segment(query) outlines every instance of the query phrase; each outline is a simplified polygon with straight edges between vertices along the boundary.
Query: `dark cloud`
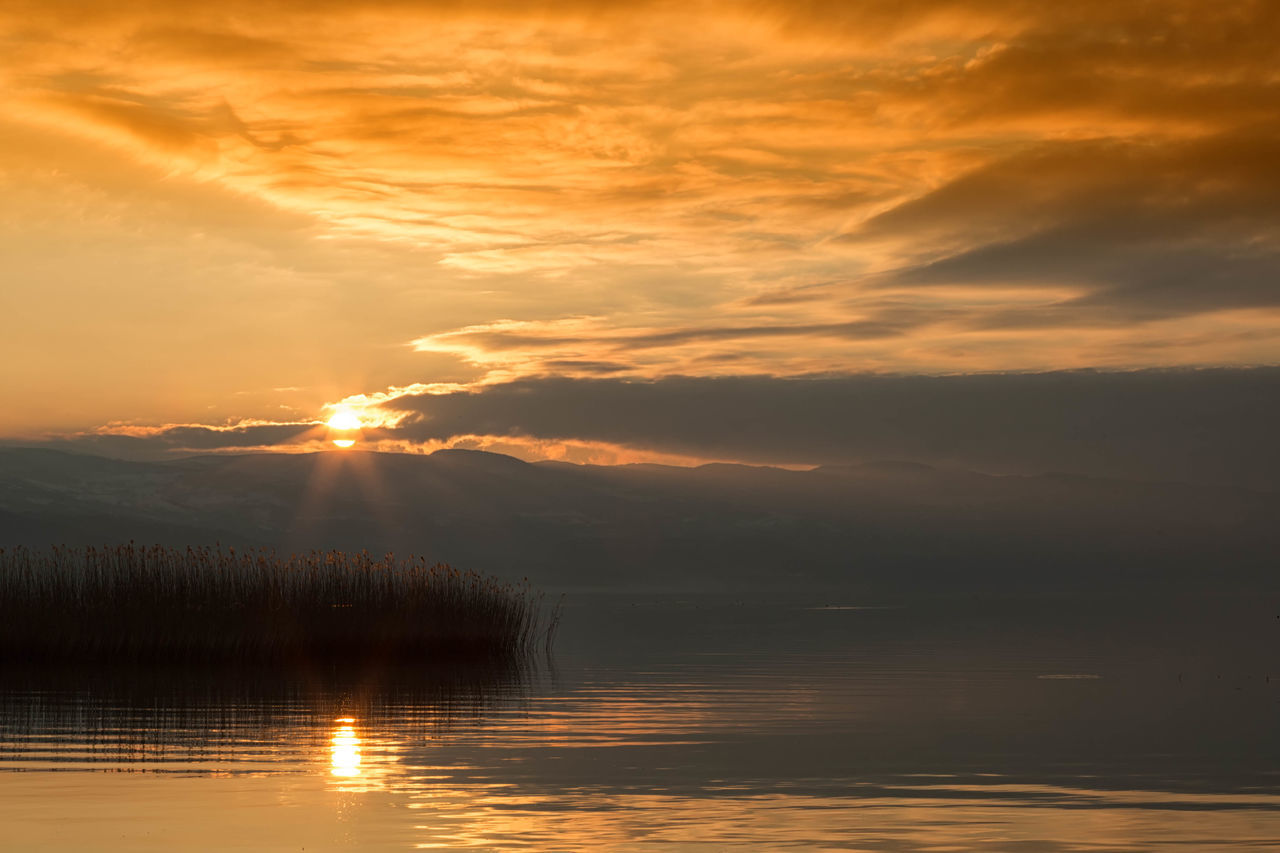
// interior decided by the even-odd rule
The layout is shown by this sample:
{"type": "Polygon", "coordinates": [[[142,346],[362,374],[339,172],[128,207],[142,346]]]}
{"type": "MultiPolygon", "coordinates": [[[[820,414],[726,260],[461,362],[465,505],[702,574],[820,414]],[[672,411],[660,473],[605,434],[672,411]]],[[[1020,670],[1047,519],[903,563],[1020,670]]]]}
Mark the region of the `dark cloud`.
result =
{"type": "MultiPolygon", "coordinates": [[[[1001,474],[1075,473],[1106,478],[1193,482],[1280,491],[1280,367],[1118,372],[1077,371],[1028,374],[978,374],[949,376],[671,377],[649,381],[614,378],[535,378],[455,392],[402,396],[384,405],[387,410],[408,415],[398,428],[365,429],[364,440],[454,444],[476,436],[523,441],[602,443],[654,453],[770,464],[835,465],[884,460],[902,460],[1001,474]]],[[[135,459],[159,459],[181,454],[287,445],[325,437],[323,429],[309,424],[269,424],[227,429],[182,425],[144,436],[91,435],[40,443],[44,446],[135,459]]]]}
{"type": "Polygon", "coordinates": [[[135,460],[157,460],[203,452],[285,446],[310,437],[324,438],[323,429],[313,424],[259,424],[228,429],[196,425],[175,425],[142,434],[94,433],[54,437],[43,440],[12,440],[2,443],[8,446],[40,447],[135,460]]]}
{"type": "Polygon", "coordinates": [[[1027,473],[1062,471],[1112,477],[1242,484],[1269,489],[1280,488],[1280,368],[1117,372],[1071,372],[945,376],[851,376],[792,379],[757,376],[714,378],[675,377],[646,382],[617,379],[530,379],[462,393],[401,397],[388,405],[412,415],[394,434],[420,442],[470,434],[611,442],[656,451],[766,463],[829,464],[894,458],[994,472],[1027,473]]]}
{"type": "MultiPolygon", "coordinates": [[[[1079,286],[1087,295],[1061,304],[1057,320],[1085,319],[1096,324],[1186,315],[1235,308],[1280,306],[1275,270],[1280,268],[1280,160],[1273,155],[1280,147],[1280,126],[1271,125],[1179,144],[1085,142],[1056,144],[1013,156],[980,169],[875,218],[845,239],[855,242],[898,237],[916,243],[919,260],[881,278],[886,285],[1016,285],[1079,286]]],[[[994,316],[994,326],[1013,324],[1017,315],[994,316]]]]}
{"type": "Polygon", "coordinates": [[[171,427],[158,434],[159,438],[174,448],[200,450],[252,447],[287,444],[298,440],[308,433],[316,430],[315,424],[265,424],[226,429],[218,429],[201,426],[179,426],[171,427]]]}

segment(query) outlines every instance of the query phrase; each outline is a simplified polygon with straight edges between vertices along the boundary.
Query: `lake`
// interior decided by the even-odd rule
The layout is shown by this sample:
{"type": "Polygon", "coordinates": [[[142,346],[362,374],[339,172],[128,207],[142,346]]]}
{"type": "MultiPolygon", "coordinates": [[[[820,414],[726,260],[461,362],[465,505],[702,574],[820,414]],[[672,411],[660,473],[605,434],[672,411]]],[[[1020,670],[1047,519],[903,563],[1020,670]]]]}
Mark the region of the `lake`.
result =
{"type": "Polygon", "coordinates": [[[569,598],[555,656],[526,673],[439,669],[428,672],[5,672],[0,692],[0,850],[492,850],[587,851],[929,850],[1036,851],[1223,850],[1280,848],[1280,624],[1276,602],[1227,600],[864,601],[790,596],[743,602],[728,596],[580,596],[569,598]]]}

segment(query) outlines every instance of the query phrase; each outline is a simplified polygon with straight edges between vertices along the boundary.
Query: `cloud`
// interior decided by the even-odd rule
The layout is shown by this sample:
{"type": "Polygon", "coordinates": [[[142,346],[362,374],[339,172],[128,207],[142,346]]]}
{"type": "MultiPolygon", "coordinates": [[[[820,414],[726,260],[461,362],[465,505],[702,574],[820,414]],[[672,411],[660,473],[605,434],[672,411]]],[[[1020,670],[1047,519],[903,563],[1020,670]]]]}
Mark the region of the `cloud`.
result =
{"type": "Polygon", "coordinates": [[[31,320],[0,344],[0,359],[32,366],[0,378],[5,400],[51,397],[58,408],[11,406],[0,417],[5,434],[128,420],[151,424],[315,417],[325,402],[398,384],[565,378],[1007,371],[1280,362],[1280,310],[1271,272],[1280,260],[1276,162],[1280,8],[1271,2],[927,0],[570,3],[246,0],[92,3],[52,0],[4,4],[6,114],[0,224],[8,279],[0,309],[31,320]],[[310,389],[289,399],[235,397],[244,387],[310,389]]]}
{"type": "MultiPolygon", "coordinates": [[[[661,330],[627,330],[611,329],[592,322],[590,318],[549,323],[527,323],[504,321],[425,337],[412,342],[416,350],[430,352],[455,352],[482,363],[493,357],[515,352],[525,359],[533,351],[561,352],[568,348],[590,347],[609,350],[619,355],[634,355],[636,351],[675,348],[691,344],[731,341],[759,341],[774,338],[823,338],[873,339],[900,335],[923,319],[903,316],[894,321],[852,321],[833,323],[704,326],[661,330]]],[[[594,368],[602,362],[584,362],[594,368]]]]}
{"type": "MultiPolygon", "coordinates": [[[[1055,304],[1059,323],[1129,322],[1241,308],[1275,308],[1280,302],[1273,272],[1280,258],[1280,168],[1272,154],[1280,142],[1280,125],[1245,128],[1195,141],[1163,145],[1090,141],[1052,144],[993,163],[876,217],[844,238],[853,243],[895,240],[905,256],[900,266],[881,276],[881,286],[969,285],[1078,287],[1081,295],[1055,304]]],[[[1017,321],[1012,311],[993,318],[1003,327],[1017,321]]]]}
{"type": "MultiPolygon", "coordinates": [[[[1216,368],[1108,372],[1087,370],[1044,373],[925,376],[886,375],[666,377],[654,380],[548,377],[477,386],[416,387],[349,404],[366,415],[362,449],[420,453],[449,448],[485,449],[526,458],[606,464],[653,462],[685,465],[716,461],[792,466],[813,466],[901,460],[1000,474],[1074,473],[1107,478],[1191,482],[1280,491],[1280,452],[1273,437],[1280,431],[1280,368],[1216,368]]],[[[131,458],[162,458],[196,452],[329,450],[324,425],[313,423],[248,423],[229,426],[122,427],[38,444],[131,458]]]]}
{"type": "Polygon", "coordinates": [[[188,450],[203,450],[256,447],[291,444],[308,435],[315,437],[318,431],[315,424],[254,424],[227,428],[214,428],[196,425],[192,426],[187,425],[168,427],[156,433],[156,437],[175,449],[188,450]]]}
{"type": "Polygon", "coordinates": [[[752,376],[709,378],[669,377],[652,381],[609,379],[530,379],[463,392],[404,396],[384,402],[383,408],[410,416],[393,433],[413,441],[445,440],[458,433],[601,442],[692,457],[813,465],[901,459],[1001,473],[1075,472],[1101,476],[1243,484],[1270,489],[1280,487],[1280,457],[1274,439],[1280,423],[1280,367],[1249,370],[1230,369],[939,376],[862,376],[787,378],[752,376]]]}
{"type": "Polygon", "coordinates": [[[212,452],[273,451],[313,451],[327,448],[327,432],[322,425],[311,423],[249,423],[229,426],[186,424],[146,427],[111,426],[97,431],[0,442],[0,446],[37,447],[132,460],[152,461],[212,452]]]}
{"type": "Polygon", "coordinates": [[[1231,363],[1267,363],[1280,335],[1280,310],[1244,307],[1219,295],[1217,304],[1202,311],[1133,307],[1126,313],[1110,305],[1090,306],[1091,289],[1082,283],[1017,282],[905,283],[884,276],[865,292],[850,293],[848,284],[838,283],[802,290],[800,300],[772,295],[762,303],[728,308],[700,325],[652,324],[640,327],[616,326],[603,317],[571,317],[550,321],[501,320],[420,337],[411,342],[416,352],[453,356],[484,372],[485,384],[532,376],[590,377],[604,372],[642,379],[679,375],[712,377],[748,373],[797,376],[818,373],[845,374],[859,370],[930,373],[999,370],[1013,362],[1025,368],[1231,363]],[[778,297],[791,309],[780,315],[773,309],[778,297]],[[1047,327],[1058,330],[1057,336],[1045,337],[1047,327]]]}

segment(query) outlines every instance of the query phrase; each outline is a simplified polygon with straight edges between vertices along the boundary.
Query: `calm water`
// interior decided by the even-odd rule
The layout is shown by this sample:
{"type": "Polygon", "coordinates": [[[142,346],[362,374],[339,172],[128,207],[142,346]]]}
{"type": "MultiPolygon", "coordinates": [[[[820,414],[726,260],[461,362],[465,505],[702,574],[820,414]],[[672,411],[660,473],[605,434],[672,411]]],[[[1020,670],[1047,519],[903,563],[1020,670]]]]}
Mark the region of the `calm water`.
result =
{"type": "Polygon", "coordinates": [[[1093,604],[875,606],[840,601],[758,605],[723,602],[607,599],[571,602],[554,665],[520,678],[491,674],[302,673],[287,678],[257,673],[5,673],[0,711],[0,850],[561,850],[570,851],[1280,849],[1280,625],[1274,603],[1093,604]]]}

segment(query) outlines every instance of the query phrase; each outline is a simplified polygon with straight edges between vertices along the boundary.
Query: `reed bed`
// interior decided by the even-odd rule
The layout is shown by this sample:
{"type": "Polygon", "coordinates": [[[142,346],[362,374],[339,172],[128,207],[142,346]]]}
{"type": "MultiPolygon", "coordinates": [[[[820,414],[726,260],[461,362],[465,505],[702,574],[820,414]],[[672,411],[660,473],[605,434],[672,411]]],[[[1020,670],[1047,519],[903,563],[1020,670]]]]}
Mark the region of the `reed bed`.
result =
{"type": "Polygon", "coordinates": [[[365,552],[312,552],[284,557],[268,550],[144,547],[131,544],[113,547],[0,550],[0,657],[9,661],[156,662],[318,663],[346,661],[396,663],[430,662],[458,658],[516,659],[551,643],[558,620],[558,607],[544,620],[541,596],[527,584],[513,585],[418,558],[375,557],[365,552]]]}

